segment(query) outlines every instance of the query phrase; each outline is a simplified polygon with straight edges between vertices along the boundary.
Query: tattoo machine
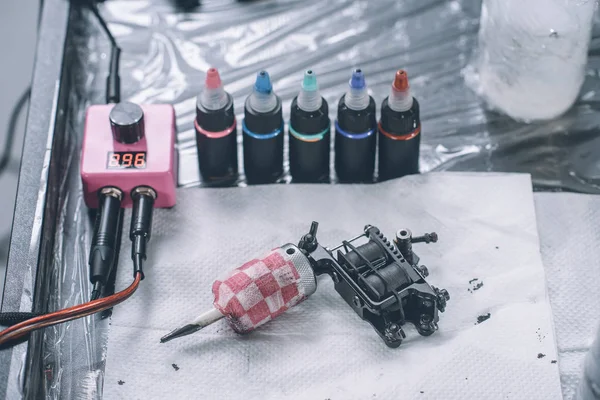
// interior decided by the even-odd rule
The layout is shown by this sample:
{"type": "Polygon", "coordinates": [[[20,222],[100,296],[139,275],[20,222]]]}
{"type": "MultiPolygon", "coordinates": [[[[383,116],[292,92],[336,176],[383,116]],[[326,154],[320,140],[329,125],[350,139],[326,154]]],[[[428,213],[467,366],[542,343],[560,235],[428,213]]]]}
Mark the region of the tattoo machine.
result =
{"type": "Polygon", "coordinates": [[[189,324],[175,330],[162,338],[163,342],[193,333],[225,317],[236,332],[247,333],[266,323],[307,298],[315,292],[317,287],[317,276],[327,274],[333,279],[335,289],[352,309],[364,320],[370,323],[388,347],[397,348],[406,336],[402,328],[405,323],[413,323],[420,335],[429,336],[438,329],[439,312],[444,312],[450,294],[444,289],[439,289],[427,283],[425,279],[428,275],[427,268],[419,264],[419,258],[412,249],[412,244],[437,242],[437,233],[430,233],[420,237],[413,237],[409,229],[399,229],[393,242],[387,239],[376,226],[367,225],[362,234],[331,249],[320,245],[317,240],[318,222],[313,222],[309,232],[302,237],[298,245],[286,244],[273,250],[260,259],[255,259],[228,273],[225,278],[213,282],[214,308],[201,315],[189,324]]]}

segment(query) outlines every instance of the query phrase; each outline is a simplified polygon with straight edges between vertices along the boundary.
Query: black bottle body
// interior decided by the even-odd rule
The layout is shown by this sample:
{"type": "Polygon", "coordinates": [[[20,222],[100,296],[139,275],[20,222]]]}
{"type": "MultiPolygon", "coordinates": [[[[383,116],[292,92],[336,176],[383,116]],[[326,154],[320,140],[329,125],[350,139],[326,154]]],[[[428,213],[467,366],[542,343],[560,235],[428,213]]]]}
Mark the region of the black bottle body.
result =
{"type": "Polygon", "coordinates": [[[377,124],[376,119],[376,105],[374,100],[371,96],[368,106],[362,110],[354,110],[347,107],[345,103],[345,94],[338,103],[338,118],[336,122],[335,145],[335,170],[339,181],[343,183],[372,183],[375,165],[376,142],[377,138],[376,131],[377,124]]]}
{"type": "Polygon", "coordinates": [[[382,102],[381,117],[378,136],[379,140],[378,153],[379,159],[378,180],[382,181],[401,177],[406,175],[419,173],[419,157],[421,134],[420,135],[421,127],[419,117],[419,103],[413,97],[413,103],[412,108],[404,112],[397,112],[391,109],[388,104],[388,97],[382,102]]]}
{"type": "Polygon", "coordinates": [[[230,185],[238,179],[237,128],[232,98],[228,93],[228,103],[224,108],[217,110],[209,110],[197,103],[197,115],[195,123],[199,168],[203,182],[215,185],[230,185]]]}
{"type": "Polygon", "coordinates": [[[245,108],[245,117],[242,130],[243,140],[244,170],[247,182],[251,184],[255,184],[274,183],[283,175],[283,150],[284,142],[283,123],[281,101],[277,97],[277,105],[272,111],[265,113],[260,113],[253,110],[249,105],[247,98],[245,108]]]}
{"type": "Polygon", "coordinates": [[[289,129],[289,152],[290,174],[294,183],[315,183],[328,182],[330,173],[330,146],[331,136],[327,102],[323,98],[321,107],[317,110],[309,112],[298,108],[297,97],[292,101],[289,129]]]}

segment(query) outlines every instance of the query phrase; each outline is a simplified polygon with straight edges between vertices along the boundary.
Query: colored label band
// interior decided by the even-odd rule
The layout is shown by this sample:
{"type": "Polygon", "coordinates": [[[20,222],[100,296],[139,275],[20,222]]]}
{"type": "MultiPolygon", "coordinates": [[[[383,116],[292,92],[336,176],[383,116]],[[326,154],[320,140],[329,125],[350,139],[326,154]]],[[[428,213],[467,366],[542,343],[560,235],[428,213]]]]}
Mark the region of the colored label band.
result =
{"type": "Polygon", "coordinates": [[[419,125],[416,129],[409,133],[404,135],[395,135],[388,132],[383,129],[381,125],[381,122],[379,122],[378,127],[380,132],[385,136],[393,140],[402,140],[404,141],[409,140],[419,135],[421,129],[421,125],[419,125]]]}
{"type": "Polygon", "coordinates": [[[290,124],[289,127],[289,132],[296,138],[302,141],[307,142],[316,142],[322,140],[329,130],[330,129],[329,127],[324,130],[321,132],[313,134],[302,134],[296,131],[290,124]]]}
{"type": "Polygon", "coordinates": [[[279,135],[283,130],[283,125],[279,128],[269,133],[264,134],[260,134],[250,131],[247,127],[245,123],[245,120],[243,120],[242,125],[243,133],[244,133],[256,139],[270,139],[275,137],[279,135]]]}
{"type": "Polygon", "coordinates": [[[209,131],[204,129],[199,126],[197,120],[194,121],[194,126],[195,124],[196,131],[202,134],[211,139],[216,139],[224,137],[232,133],[236,128],[236,121],[234,118],[234,121],[232,125],[228,128],[222,131],[217,132],[209,131]]]}
{"type": "Polygon", "coordinates": [[[372,135],[375,131],[375,129],[373,129],[369,131],[361,133],[354,133],[348,132],[342,129],[339,125],[338,121],[336,119],[335,124],[336,132],[348,138],[353,139],[363,139],[368,137],[372,135]]]}

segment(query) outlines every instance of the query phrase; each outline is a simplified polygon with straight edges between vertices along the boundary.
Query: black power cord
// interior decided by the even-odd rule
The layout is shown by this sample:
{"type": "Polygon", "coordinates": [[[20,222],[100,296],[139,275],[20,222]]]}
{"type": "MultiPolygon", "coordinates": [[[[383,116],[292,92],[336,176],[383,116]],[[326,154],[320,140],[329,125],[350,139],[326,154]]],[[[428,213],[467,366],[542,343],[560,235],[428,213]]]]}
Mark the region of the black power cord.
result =
{"type": "MultiPolygon", "coordinates": [[[[25,104],[29,101],[31,93],[31,87],[28,87],[14,105],[10,115],[6,134],[6,138],[1,158],[0,159],[0,175],[4,173],[9,164],[13,146],[15,133],[17,127],[18,119],[25,104]]],[[[44,2],[44,0],[40,0],[37,22],[38,32],[39,30],[44,2]]]]}
{"type": "Polygon", "coordinates": [[[15,133],[21,112],[25,105],[29,100],[31,92],[31,88],[29,86],[19,98],[13,107],[10,116],[6,134],[6,138],[0,160],[0,174],[4,173],[9,163],[11,156],[13,144],[14,144],[15,133]]]}
{"type": "Polygon", "coordinates": [[[100,13],[96,3],[92,1],[85,1],[85,3],[94,15],[98,21],[109,40],[111,45],[111,51],[109,69],[106,84],[106,103],[120,103],[120,86],[119,65],[121,49],[120,49],[105,20],[100,13]]]}
{"type": "MultiPolygon", "coordinates": [[[[31,92],[31,87],[28,87],[19,98],[15,104],[10,114],[9,121],[6,133],[6,138],[0,160],[0,175],[4,173],[8,166],[10,161],[15,134],[19,117],[26,103],[30,100],[31,92]]],[[[7,312],[3,313],[0,313],[0,326],[10,326],[38,316],[41,314],[28,312],[7,312]]],[[[43,0],[40,0],[37,25],[39,29],[43,6],[43,0]]],[[[10,234],[6,237],[9,238],[10,234]]]]}
{"type": "MultiPolygon", "coordinates": [[[[120,250],[121,248],[120,243],[122,243],[122,236],[124,220],[124,208],[120,208],[120,215],[119,219],[120,221],[118,229],[117,243],[114,264],[108,277],[107,282],[100,296],[102,297],[106,297],[116,293],[116,285],[117,267],[119,262],[120,256],[120,250]]],[[[103,311],[100,315],[100,319],[106,319],[112,315],[112,308],[103,311]]]]}
{"type": "MultiPolygon", "coordinates": [[[[4,173],[9,164],[13,146],[15,133],[17,127],[18,119],[25,104],[29,101],[31,93],[31,87],[28,87],[14,105],[10,115],[6,135],[7,135],[0,160],[0,175],[4,173]]],[[[37,24],[38,30],[40,24],[44,1],[40,0],[37,24]]]]}
{"type": "MultiPolygon", "coordinates": [[[[8,127],[6,135],[7,135],[0,160],[0,175],[4,173],[9,164],[17,126],[19,117],[23,108],[30,98],[31,89],[29,86],[14,105],[10,115],[8,127]]],[[[25,312],[7,312],[5,313],[0,313],[0,326],[10,326],[24,321],[37,316],[40,314],[25,312]]]]}
{"type": "Polygon", "coordinates": [[[3,313],[0,313],[0,326],[11,326],[37,316],[42,315],[42,314],[26,312],[7,312],[3,313]]]}

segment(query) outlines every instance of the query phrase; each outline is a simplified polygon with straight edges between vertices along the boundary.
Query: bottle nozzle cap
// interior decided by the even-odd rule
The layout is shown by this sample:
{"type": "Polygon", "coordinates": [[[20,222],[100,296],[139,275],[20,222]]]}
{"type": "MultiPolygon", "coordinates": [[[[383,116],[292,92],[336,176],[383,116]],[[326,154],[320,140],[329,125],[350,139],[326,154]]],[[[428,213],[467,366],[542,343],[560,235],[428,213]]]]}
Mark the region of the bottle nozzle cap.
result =
{"type": "Polygon", "coordinates": [[[256,79],[254,87],[255,90],[260,93],[268,94],[272,92],[272,84],[268,72],[263,70],[258,73],[256,79]]]}
{"type": "Polygon", "coordinates": [[[409,87],[408,76],[405,70],[398,70],[395,75],[395,78],[392,86],[395,90],[400,91],[406,91],[409,87]]]}
{"type": "Polygon", "coordinates": [[[217,110],[226,106],[228,101],[228,97],[223,87],[219,73],[216,68],[209,68],[206,73],[205,86],[198,99],[198,104],[200,104],[207,109],[212,110],[217,110]]]}
{"type": "Polygon", "coordinates": [[[361,69],[355,69],[352,74],[352,76],[349,83],[351,88],[354,89],[364,89],[366,86],[364,75],[361,69]]]}
{"type": "Polygon", "coordinates": [[[205,87],[208,89],[215,89],[221,86],[222,84],[218,70],[215,68],[210,68],[207,72],[205,82],[205,87]]]}
{"type": "Polygon", "coordinates": [[[393,111],[400,112],[408,111],[413,106],[413,98],[410,90],[407,72],[401,69],[397,71],[393,82],[388,99],[388,105],[393,111]]]}
{"type": "Polygon", "coordinates": [[[258,73],[256,79],[254,86],[254,90],[251,94],[247,103],[254,111],[264,113],[269,112],[276,108],[279,100],[273,92],[272,84],[268,72],[263,70],[258,73]]]}
{"type": "Polygon", "coordinates": [[[305,91],[316,91],[318,90],[318,86],[317,82],[316,75],[312,70],[307,70],[304,75],[304,76],[302,84],[302,89],[305,91]]]}
{"type": "Polygon", "coordinates": [[[349,82],[349,88],[345,94],[344,101],[347,107],[354,110],[362,110],[369,106],[370,96],[368,95],[366,83],[364,74],[361,69],[354,69],[349,82]]]}
{"type": "Polygon", "coordinates": [[[307,70],[304,74],[300,92],[297,98],[298,106],[301,109],[308,112],[312,112],[317,110],[321,107],[322,103],[322,98],[319,92],[316,74],[311,70],[307,70]]]}

